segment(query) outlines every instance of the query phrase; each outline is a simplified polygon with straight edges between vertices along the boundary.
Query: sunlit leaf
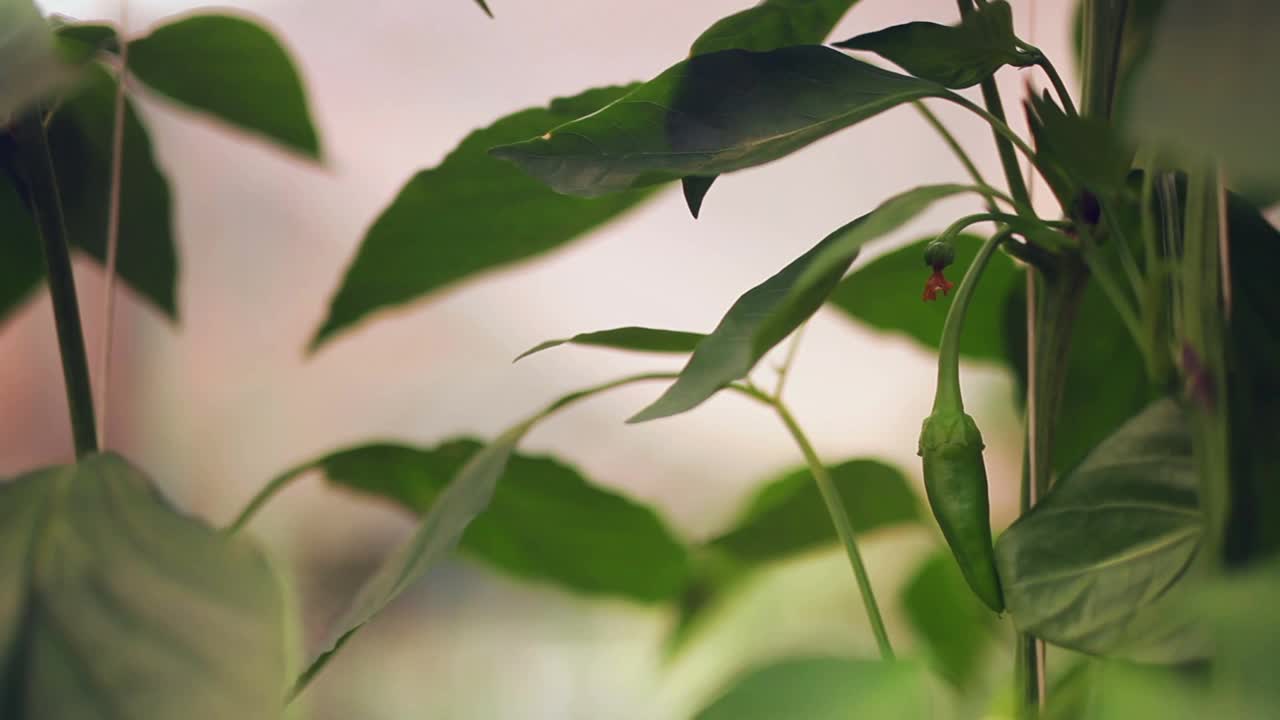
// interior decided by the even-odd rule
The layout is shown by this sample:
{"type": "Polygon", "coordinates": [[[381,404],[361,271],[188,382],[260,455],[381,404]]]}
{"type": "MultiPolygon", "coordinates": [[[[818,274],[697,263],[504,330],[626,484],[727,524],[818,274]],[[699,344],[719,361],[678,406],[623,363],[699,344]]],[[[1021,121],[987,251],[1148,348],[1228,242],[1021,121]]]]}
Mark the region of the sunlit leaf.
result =
{"type": "Polygon", "coordinates": [[[546,253],[614,219],[651,195],[644,191],[595,200],[568,197],[553,192],[509,164],[486,155],[493,145],[517,141],[597,110],[627,93],[632,87],[609,87],[585,91],[578,96],[553,100],[549,107],[519,111],[467,136],[440,166],[417,173],[370,227],[330,304],[327,316],[310,343],[313,350],[372,313],[420,299],[468,277],[546,253]]]}
{"type": "Polygon", "coordinates": [[[78,465],[37,471],[1,488],[5,541],[0,547],[0,572],[5,578],[0,598],[0,666],[5,719],[129,717],[140,720],[238,718],[269,720],[279,717],[286,684],[285,610],[278,583],[261,553],[247,539],[228,536],[174,512],[140,473],[115,455],[90,455],[78,465]],[[8,624],[14,616],[21,618],[16,634],[8,624]]]}
{"type": "Polygon", "coordinates": [[[1036,506],[1012,525],[996,542],[996,554],[1007,606],[1018,628],[1056,644],[1086,652],[1150,661],[1175,662],[1203,655],[1202,637],[1190,619],[1170,608],[1180,582],[1196,554],[1203,525],[1197,501],[1198,478],[1186,417],[1175,401],[1167,399],[1154,403],[1097,447],[1075,471],[1058,482],[1036,506]]]}
{"type": "Polygon", "coordinates": [[[631,418],[628,422],[641,422],[678,414],[696,407],[728,384],[745,376],[763,356],[820,308],[848,268],[863,245],[895,230],[937,201],[967,190],[966,186],[939,185],[917,188],[890,198],[875,209],[836,230],[772,277],[741,296],[729,310],[714,331],[700,343],[675,383],[653,403],[631,418]]]}
{"type": "Polygon", "coordinates": [[[516,361],[537,353],[566,344],[606,348],[642,352],[683,354],[692,352],[705,335],[697,333],[630,326],[579,334],[569,338],[544,341],[515,357],[516,361]]]}
{"type": "Polygon", "coordinates": [[[708,176],[750,167],[778,159],[832,133],[904,103],[945,92],[942,86],[877,68],[824,46],[791,46],[765,52],[732,50],[696,56],[676,65],[604,110],[565,124],[529,141],[494,148],[493,155],[510,161],[561,193],[594,196],[691,176],[708,176]]]}
{"type": "Polygon", "coordinates": [[[150,88],[182,104],[214,116],[230,124],[259,134],[310,157],[320,157],[319,141],[311,119],[302,80],[288,52],[271,32],[251,20],[221,14],[203,14],[186,17],[157,28],[145,37],[129,42],[129,69],[150,88]]]}
{"type": "Polygon", "coordinates": [[[895,63],[914,76],[954,88],[967,88],[986,80],[1004,65],[1023,67],[1034,63],[1035,58],[1017,48],[1013,27],[1012,8],[1003,0],[979,4],[975,10],[966,14],[958,26],[950,26],[927,22],[912,22],[865,34],[834,44],[841,48],[872,51],[895,63]]]}

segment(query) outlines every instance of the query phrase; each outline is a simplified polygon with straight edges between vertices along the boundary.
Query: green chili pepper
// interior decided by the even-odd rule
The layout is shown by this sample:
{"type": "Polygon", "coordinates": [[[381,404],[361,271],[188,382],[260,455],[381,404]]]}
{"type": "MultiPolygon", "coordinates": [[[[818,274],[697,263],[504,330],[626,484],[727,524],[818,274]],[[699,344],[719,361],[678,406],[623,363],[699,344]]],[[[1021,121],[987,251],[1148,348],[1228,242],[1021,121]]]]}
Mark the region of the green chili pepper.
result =
{"type": "MultiPolygon", "coordinates": [[[[918,452],[922,458],[925,487],[931,509],[964,576],[976,595],[995,612],[1002,612],[1005,605],[996,569],[990,527],[987,477],[982,454],[984,445],[975,421],[964,411],[959,384],[959,338],[963,319],[975,287],[990,256],[1009,235],[1005,232],[992,237],[984,244],[962,280],[945,322],[939,353],[938,383],[932,413],[923,423],[918,452]]],[[[955,234],[949,230],[939,239],[945,243],[955,234]]],[[[941,254],[935,250],[931,257],[936,259],[941,254]]]]}

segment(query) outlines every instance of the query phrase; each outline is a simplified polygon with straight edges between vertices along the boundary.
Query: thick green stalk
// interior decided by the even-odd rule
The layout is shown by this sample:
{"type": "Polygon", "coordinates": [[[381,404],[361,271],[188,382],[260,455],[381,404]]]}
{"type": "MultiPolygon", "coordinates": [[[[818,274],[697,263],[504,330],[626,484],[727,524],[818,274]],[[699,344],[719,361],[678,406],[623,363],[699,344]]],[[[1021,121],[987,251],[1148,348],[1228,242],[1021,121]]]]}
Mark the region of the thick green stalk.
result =
{"type": "MultiPolygon", "coordinates": [[[[964,319],[975,289],[990,258],[997,248],[1010,237],[1007,231],[994,235],[986,240],[979,250],[960,283],[946,317],[939,347],[937,387],[933,407],[934,412],[944,409],[963,410],[959,379],[959,344],[964,319]]],[[[952,225],[952,228],[963,227],[971,223],[991,219],[989,214],[969,216],[952,225]]],[[[940,239],[952,237],[959,231],[952,232],[950,227],[940,239]]]]}
{"type": "Polygon", "coordinates": [[[21,117],[15,128],[20,145],[19,162],[43,247],[71,422],[76,457],[97,451],[97,436],[89,370],[63,211],[47,137],[40,112],[32,111],[21,117]]]}

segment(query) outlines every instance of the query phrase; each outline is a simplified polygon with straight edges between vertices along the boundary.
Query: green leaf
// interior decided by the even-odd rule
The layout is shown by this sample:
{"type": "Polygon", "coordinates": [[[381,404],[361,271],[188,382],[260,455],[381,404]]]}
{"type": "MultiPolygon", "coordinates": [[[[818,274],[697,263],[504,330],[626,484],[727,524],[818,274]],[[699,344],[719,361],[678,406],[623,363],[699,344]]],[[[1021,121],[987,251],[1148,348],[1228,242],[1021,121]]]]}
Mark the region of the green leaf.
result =
{"type": "MultiPolygon", "coordinates": [[[[550,458],[513,454],[486,509],[466,528],[459,548],[470,556],[520,577],[551,582],[582,593],[615,595],[642,602],[656,602],[674,597],[683,589],[687,572],[687,551],[652,510],[588,482],[576,470],[550,458]]],[[[352,490],[389,499],[418,514],[427,514],[455,475],[483,446],[474,440],[454,440],[429,449],[384,444],[363,446],[333,454],[315,463],[333,483],[352,490]]]]}
{"type": "MultiPolygon", "coordinates": [[[[875,259],[852,273],[838,285],[829,302],[853,318],[879,330],[907,335],[927,347],[936,349],[940,341],[949,299],[941,298],[935,304],[921,300],[922,286],[930,271],[923,261],[925,248],[932,236],[875,259]]],[[[1006,357],[1002,306],[1023,275],[1012,261],[998,255],[990,261],[984,272],[983,281],[975,293],[960,342],[960,351],[966,358],[1003,362],[1006,357]]],[[[957,278],[972,261],[982,240],[973,235],[961,235],[955,241],[956,257],[954,266],[957,278]]]]}
{"type": "Polygon", "coordinates": [[[159,27],[147,36],[129,43],[129,70],[152,89],[185,106],[211,114],[228,123],[259,134],[312,158],[320,158],[319,142],[309,114],[307,100],[300,76],[287,51],[267,29],[246,19],[220,14],[193,15],[159,27]]]}
{"type": "Polygon", "coordinates": [[[720,697],[697,714],[695,720],[780,720],[784,718],[811,720],[848,720],[852,718],[874,718],[878,720],[913,720],[932,717],[925,677],[918,667],[907,663],[833,658],[805,658],[785,660],[753,671],[740,678],[720,697]]]}
{"type": "MultiPolygon", "coordinates": [[[[831,31],[843,15],[858,0],[764,0],[760,4],[721,19],[700,35],[691,48],[690,57],[726,50],[765,51],[787,46],[820,43],[831,31]]],[[[686,201],[693,217],[697,219],[704,197],[717,177],[711,176],[681,178],[686,201]]]]}
{"type": "Polygon", "coordinates": [[[486,0],[475,0],[475,2],[482,10],[485,14],[491,18],[493,18],[493,14],[487,4],[486,0]]]}
{"type": "Polygon", "coordinates": [[[757,5],[719,20],[699,36],[692,46],[690,55],[699,55],[728,50],[765,51],[787,46],[819,43],[829,34],[840,19],[857,0],[764,0],[757,5]]]}
{"type": "Polygon", "coordinates": [[[718,176],[689,176],[681,179],[683,194],[691,214],[695,219],[699,216],[700,210],[705,196],[718,176]]]}
{"type": "Polygon", "coordinates": [[[870,212],[839,228],[776,274],[740,297],[729,310],[714,331],[700,343],[675,383],[660,398],[627,421],[634,423],[675,415],[696,407],[728,384],[745,376],[768,351],[787,336],[821,307],[864,244],[895,230],[938,200],[966,191],[966,186],[938,185],[921,187],[894,196],[870,212]]]}
{"type": "Polygon", "coordinates": [[[975,10],[966,14],[959,26],[949,26],[928,22],[912,22],[857,36],[834,45],[848,49],[872,51],[898,65],[912,75],[953,88],[971,87],[993,76],[1004,65],[1023,67],[1034,64],[1036,58],[1017,49],[1011,6],[1003,0],[988,3],[979,3],[975,10]]]}
{"type": "MultiPolygon", "coordinates": [[[[116,82],[101,66],[87,65],[80,91],[63,102],[48,126],[49,141],[71,242],[102,262],[106,255],[106,232],[112,156],[112,135],[116,82]]],[[[172,319],[176,319],[177,256],[173,234],[170,193],[165,177],[155,163],[148,134],[129,102],[126,103],[120,208],[118,271],[123,281],[172,319]]]]}
{"type": "Polygon", "coordinates": [[[14,186],[4,176],[0,174],[0,227],[5,228],[0,234],[0,322],[30,296],[44,278],[44,263],[39,237],[26,207],[14,186]]]}
{"type": "Polygon", "coordinates": [[[119,53],[119,38],[113,25],[99,23],[82,23],[56,16],[50,19],[54,26],[56,42],[62,55],[67,61],[78,64],[90,61],[100,52],[119,53]]]}
{"type": "Polygon", "coordinates": [[[5,580],[0,598],[0,624],[20,615],[19,631],[0,626],[3,717],[22,719],[124,717],[148,720],[181,717],[197,720],[234,717],[265,720],[279,717],[286,683],[285,609],[278,582],[262,554],[246,539],[228,536],[172,511],[142,474],[115,455],[89,455],[78,465],[47,469],[29,474],[0,489],[5,513],[0,568],[5,580]]]}
{"type": "Polygon", "coordinates": [[[1197,471],[1185,414],[1171,398],[1155,402],[1097,447],[1072,474],[1062,479],[1031,511],[1020,518],[996,542],[996,556],[1008,608],[1018,629],[1071,649],[1150,662],[1177,662],[1202,656],[1201,637],[1188,618],[1169,610],[1199,544],[1202,520],[1197,501],[1197,471]]]}
{"type": "Polygon", "coordinates": [[[1225,165],[1231,184],[1253,196],[1280,197],[1280,144],[1275,142],[1274,118],[1280,114],[1280,86],[1275,81],[1274,69],[1280,66],[1280,46],[1274,40],[1280,33],[1280,15],[1273,0],[1223,0],[1211,4],[1192,0],[1166,0],[1154,27],[1149,54],[1135,71],[1129,91],[1120,106],[1126,113],[1120,120],[1136,141],[1166,143],[1192,160],[1207,154],[1219,157],[1225,165]]]}
{"type": "Polygon", "coordinates": [[[931,554],[919,567],[902,590],[901,603],[915,635],[932,665],[943,678],[959,689],[967,688],[981,670],[981,662],[992,644],[996,616],[974,595],[951,553],[943,549],[931,554]]]}
{"type": "Polygon", "coordinates": [[[407,588],[423,576],[431,566],[451,553],[473,520],[489,506],[500,478],[504,473],[516,445],[535,421],[526,421],[509,429],[484,448],[470,457],[435,500],[412,536],[386,558],[357,594],[350,608],[329,635],[324,649],[310,664],[295,684],[292,694],[296,696],[358,630],[370,621],[407,588]]]}
{"type": "Polygon", "coordinates": [[[641,191],[593,201],[568,197],[553,192],[511,166],[486,154],[493,145],[516,141],[597,110],[628,92],[631,87],[611,87],[589,90],[577,96],[553,100],[549,107],[517,112],[469,135],[439,166],[417,173],[373,224],[331,302],[327,316],[310,344],[313,350],[373,312],[416,300],[475,274],[548,252],[614,219],[651,195],[641,191]]]}
{"type": "MultiPolygon", "coordinates": [[[[839,541],[821,496],[809,471],[803,468],[792,471],[762,487],[749,503],[741,518],[732,528],[707,543],[747,566],[757,566],[782,560],[819,547],[836,546],[839,541]]],[[[830,473],[855,531],[863,533],[890,526],[920,522],[923,517],[919,500],[899,470],[874,460],[851,460],[829,467],[830,473]]]]}
{"type": "Polygon", "coordinates": [[[572,344],[642,352],[683,354],[692,352],[705,335],[698,333],[630,326],[579,334],[572,337],[545,341],[516,356],[515,361],[546,350],[566,344],[572,344]]]}
{"type": "Polygon", "coordinates": [[[945,92],[942,86],[880,69],[823,46],[795,46],[764,52],[733,50],[696,56],[678,64],[601,111],[560,126],[533,140],[493,148],[493,155],[510,161],[559,192],[584,196],[594,196],[691,176],[708,176],[763,164],[784,156],[830,134],[896,106],[945,92]]]}
{"type": "Polygon", "coordinates": [[[1133,150],[1106,122],[1094,117],[1068,115],[1046,94],[1038,97],[1033,94],[1027,101],[1028,124],[1035,139],[1037,165],[1042,168],[1049,183],[1064,207],[1071,208],[1079,192],[1085,190],[1104,196],[1114,196],[1124,190],[1134,155],[1133,150]]]}
{"type": "Polygon", "coordinates": [[[73,78],[72,70],[64,62],[58,52],[48,26],[31,0],[7,0],[0,8],[0,126],[7,125],[9,118],[63,86],[73,78]]]}

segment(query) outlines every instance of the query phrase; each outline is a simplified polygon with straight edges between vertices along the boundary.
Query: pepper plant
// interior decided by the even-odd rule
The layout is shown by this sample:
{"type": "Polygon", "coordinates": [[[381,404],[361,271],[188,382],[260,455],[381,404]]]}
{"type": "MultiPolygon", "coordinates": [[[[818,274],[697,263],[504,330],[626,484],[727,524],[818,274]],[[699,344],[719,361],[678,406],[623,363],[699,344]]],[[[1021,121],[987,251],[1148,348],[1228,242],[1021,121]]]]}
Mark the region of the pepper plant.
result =
{"type": "Polygon", "coordinates": [[[47,279],[64,369],[77,462],[34,471],[0,487],[0,704],[6,717],[278,717],[352,636],[453,549],[521,578],[672,609],[671,652],[679,652],[703,616],[754,571],[816,547],[844,547],[880,659],[797,658],[747,672],[696,716],[700,719],[993,716],[1000,706],[974,678],[974,666],[1005,626],[1013,644],[1007,710],[1020,717],[1271,717],[1280,707],[1270,676],[1279,630],[1280,570],[1271,556],[1280,543],[1280,305],[1270,279],[1280,260],[1280,234],[1261,211],[1280,196],[1280,158],[1264,118],[1280,101],[1263,68],[1276,68],[1280,12],[1264,0],[1081,0],[1077,31],[1080,88],[1073,93],[1045,53],[1018,36],[1006,0],[958,0],[955,25],[909,22],[822,44],[857,0],[765,0],[706,29],[685,57],[647,82],[596,88],[507,116],[471,134],[439,165],[417,173],[370,227],[309,346],[316,353],[369,314],[436,294],[461,279],[565,245],[679,181],[694,218],[720,176],[774,161],[882,112],[921,112],[969,175],[960,182],[911,188],[867,209],[733,302],[710,333],[623,326],[544,342],[520,358],[567,344],[688,357],[681,369],[623,377],[556,399],[487,443],[464,437],[429,446],[370,442],[303,462],[267,483],[226,530],[213,530],[172,510],[134,466],[99,449],[69,248],[85,250],[161,310],[175,315],[169,190],[127,101],[131,81],[313,158],[321,153],[288,52],[266,31],[242,17],[196,14],[127,40],[105,25],[43,20],[28,2],[7,0],[0,70],[2,312],[47,279]],[[655,381],[667,388],[627,422],[650,422],[692,410],[723,391],[746,397],[780,420],[806,465],[762,487],[733,526],[699,544],[677,537],[654,511],[591,482],[565,463],[516,451],[524,435],[568,406],[619,387],[655,381]],[[802,326],[824,306],[937,350],[936,398],[918,436],[928,515],[898,469],[870,459],[824,462],[782,396],[802,326]],[[272,569],[243,531],[260,508],[297,479],[316,473],[349,492],[388,499],[421,517],[417,530],[354,595],[351,608],[307,662],[293,668],[290,607],[272,569]],[[1020,477],[987,473],[979,417],[967,413],[959,390],[962,358],[1002,362],[1015,374],[1025,426],[1020,477]],[[860,556],[859,535],[886,525],[924,523],[931,514],[944,549],[917,568],[900,598],[884,598],[860,556]],[[985,206],[920,241],[854,268],[859,254],[940,200],[962,195],[985,206]],[[943,102],[986,122],[1004,177],[990,181],[930,107],[943,102]],[[1019,488],[1021,517],[993,539],[987,497],[995,484],[1019,488]],[[898,658],[880,607],[901,602],[923,664],[898,658]],[[997,73],[1040,73],[1050,90],[1002,98],[997,73]],[[757,383],[760,360],[791,337],[788,355],[772,389],[757,383]],[[1007,122],[1014,111],[1027,117],[1025,138],[1007,122]],[[1051,192],[1053,205],[1031,201],[1035,185],[1051,192]],[[934,693],[931,674],[951,687],[934,693]]]}

